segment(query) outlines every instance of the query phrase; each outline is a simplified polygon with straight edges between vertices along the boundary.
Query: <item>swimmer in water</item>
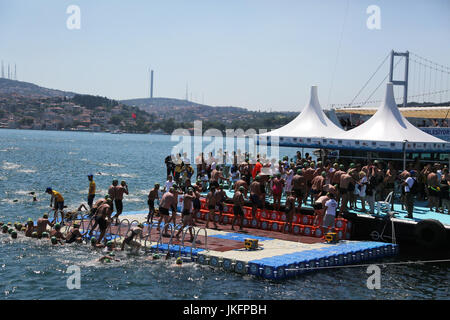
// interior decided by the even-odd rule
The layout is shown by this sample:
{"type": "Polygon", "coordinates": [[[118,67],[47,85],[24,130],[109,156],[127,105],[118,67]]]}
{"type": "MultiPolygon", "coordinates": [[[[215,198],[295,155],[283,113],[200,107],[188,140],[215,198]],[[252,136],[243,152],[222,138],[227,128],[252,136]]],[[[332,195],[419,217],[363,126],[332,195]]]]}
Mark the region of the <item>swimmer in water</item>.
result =
{"type": "Polygon", "coordinates": [[[48,226],[53,227],[53,225],[48,219],[48,215],[46,212],[41,219],[40,217],[37,222],[37,225],[35,230],[37,233],[39,238],[42,234],[42,233],[46,231],[47,227],[48,226]]]}
{"type": "Polygon", "coordinates": [[[11,233],[12,240],[13,239],[17,239],[17,232],[13,230],[11,233]]]}
{"type": "Polygon", "coordinates": [[[121,246],[121,250],[123,251],[125,247],[125,245],[130,246],[133,252],[133,250],[138,251],[141,246],[141,244],[135,240],[138,236],[142,234],[143,229],[143,225],[139,224],[138,226],[134,227],[131,228],[127,233],[126,237],[123,241],[121,246]]]}
{"type": "Polygon", "coordinates": [[[121,260],[113,258],[115,257],[115,253],[112,251],[106,255],[98,259],[99,262],[106,263],[110,263],[114,261],[117,262],[121,262],[119,261],[121,260]]]}
{"type": "Polygon", "coordinates": [[[62,232],[61,231],[61,225],[57,223],[57,224],[54,225],[54,230],[51,231],[50,236],[53,237],[53,236],[57,238],[59,240],[65,240],[65,238],[62,232]]]}
{"type": "Polygon", "coordinates": [[[80,232],[79,227],[80,227],[78,223],[74,223],[73,226],[73,227],[69,232],[66,237],[66,243],[74,243],[72,242],[82,243],[82,236],[80,232]]]}

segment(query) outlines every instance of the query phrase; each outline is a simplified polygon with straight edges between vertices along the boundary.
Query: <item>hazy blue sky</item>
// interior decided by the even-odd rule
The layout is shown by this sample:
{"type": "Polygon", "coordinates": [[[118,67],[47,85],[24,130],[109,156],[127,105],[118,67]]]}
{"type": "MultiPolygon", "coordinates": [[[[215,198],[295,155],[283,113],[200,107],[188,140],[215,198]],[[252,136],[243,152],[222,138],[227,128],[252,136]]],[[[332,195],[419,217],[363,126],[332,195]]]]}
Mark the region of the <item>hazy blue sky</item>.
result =
{"type": "MultiPolygon", "coordinates": [[[[416,1],[337,0],[333,1],[199,0],[120,1],[104,0],[39,0],[0,0],[0,60],[17,64],[19,80],[32,82],[45,87],[106,96],[116,99],[140,98],[149,96],[149,66],[155,70],[155,96],[163,97],[184,98],[188,82],[190,99],[212,105],[230,105],[246,107],[252,110],[299,110],[305,105],[311,85],[319,85],[319,98],[323,108],[332,103],[345,103],[351,101],[365,82],[391,49],[402,51],[407,50],[445,65],[450,65],[450,0],[416,1]],[[81,30],[70,30],[66,27],[67,7],[72,4],[81,7],[81,30]],[[369,16],[365,11],[370,4],[381,8],[381,30],[369,30],[365,24],[369,16]]],[[[387,63],[358,100],[364,101],[388,71],[387,63]]],[[[381,98],[384,92],[381,88],[373,98],[381,98]]]]}

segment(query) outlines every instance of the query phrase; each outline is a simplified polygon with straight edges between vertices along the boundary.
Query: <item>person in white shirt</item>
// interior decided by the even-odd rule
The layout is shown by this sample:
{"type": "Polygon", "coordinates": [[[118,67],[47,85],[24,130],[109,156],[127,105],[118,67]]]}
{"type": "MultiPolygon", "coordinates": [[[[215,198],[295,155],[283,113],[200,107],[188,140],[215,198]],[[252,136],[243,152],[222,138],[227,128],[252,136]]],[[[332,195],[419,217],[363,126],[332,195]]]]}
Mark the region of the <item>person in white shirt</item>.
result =
{"type": "Polygon", "coordinates": [[[323,221],[323,227],[328,229],[330,232],[330,229],[334,229],[335,224],[335,220],[337,205],[334,194],[330,193],[326,195],[330,198],[325,204],[325,215],[323,221]]]}
{"type": "Polygon", "coordinates": [[[171,190],[169,189],[173,186],[174,182],[171,175],[168,178],[168,179],[165,184],[165,191],[171,190]]]}
{"type": "Polygon", "coordinates": [[[416,172],[417,171],[414,170],[410,171],[410,177],[409,177],[401,184],[404,188],[405,194],[405,203],[408,214],[407,217],[408,218],[412,219],[413,217],[414,201],[415,194],[412,190],[413,186],[416,182],[416,172]]]}

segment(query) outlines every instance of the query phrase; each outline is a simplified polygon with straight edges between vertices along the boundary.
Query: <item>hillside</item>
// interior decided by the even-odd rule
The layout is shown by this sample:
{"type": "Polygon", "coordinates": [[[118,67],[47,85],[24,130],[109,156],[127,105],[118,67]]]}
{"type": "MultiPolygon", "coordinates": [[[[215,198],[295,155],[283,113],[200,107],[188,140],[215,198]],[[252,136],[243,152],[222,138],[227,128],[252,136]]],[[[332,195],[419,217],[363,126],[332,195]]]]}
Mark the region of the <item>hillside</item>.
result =
{"type": "Polygon", "coordinates": [[[13,80],[8,79],[4,78],[0,78],[0,96],[11,95],[16,95],[27,98],[41,98],[64,97],[73,97],[76,93],[41,87],[32,83],[13,80]]]}

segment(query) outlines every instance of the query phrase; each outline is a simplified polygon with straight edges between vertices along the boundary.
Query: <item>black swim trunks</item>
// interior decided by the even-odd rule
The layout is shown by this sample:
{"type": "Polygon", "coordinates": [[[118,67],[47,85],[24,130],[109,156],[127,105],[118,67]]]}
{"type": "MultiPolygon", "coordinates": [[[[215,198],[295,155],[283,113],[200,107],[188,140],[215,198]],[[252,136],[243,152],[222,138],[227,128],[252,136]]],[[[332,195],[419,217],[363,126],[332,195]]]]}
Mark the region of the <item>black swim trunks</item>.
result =
{"type": "Polygon", "coordinates": [[[323,209],[323,206],[321,202],[315,202],[313,206],[313,207],[315,210],[319,210],[323,209]]]}
{"type": "Polygon", "coordinates": [[[159,211],[160,215],[169,215],[169,210],[165,208],[161,207],[159,207],[159,211]]]}
{"type": "Polygon", "coordinates": [[[241,206],[234,206],[233,209],[234,215],[237,216],[243,216],[244,214],[244,213],[241,206]]]}
{"type": "Polygon", "coordinates": [[[208,209],[211,210],[215,210],[215,205],[208,205],[208,209]]]}
{"type": "Polygon", "coordinates": [[[199,199],[197,198],[196,197],[193,201],[193,208],[197,210],[200,210],[201,208],[201,203],[199,199]]]}
{"type": "Polygon", "coordinates": [[[100,231],[102,231],[106,230],[107,226],[107,222],[105,218],[103,217],[99,217],[98,215],[95,219],[95,220],[99,227],[100,231]]]}
{"type": "Polygon", "coordinates": [[[123,208],[123,204],[122,200],[117,199],[115,200],[114,200],[116,208],[116,212],[120,212],[118,211],[122,212],[123,208]]]}
{"type": "Polygon", "coordinates": [[[293,189],[293,191],[294,195],[298,198],[302,198],[303,197],[303,193],[301,189],[293,189]]]}
{"type": "Polygon", "coordinates": [[[182,216],[186,216],[191,214],[191,213],[189,209],[183,209],[182,214],[182,216]]]}
{"type": "Polygon", "coordinates": [[[259,196],[255,194],[251,194],[250,197],[251,203],[258,206],[260,205],[260,200],[259,196]]]}
{"type": "Polygon", "coordinates": [[[148,200],[148,202],[147,202],[150,210],[151,208],[153,211],[154,207],[154,200],[148,200]]]}

